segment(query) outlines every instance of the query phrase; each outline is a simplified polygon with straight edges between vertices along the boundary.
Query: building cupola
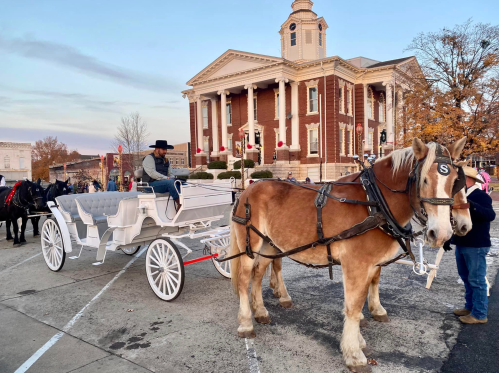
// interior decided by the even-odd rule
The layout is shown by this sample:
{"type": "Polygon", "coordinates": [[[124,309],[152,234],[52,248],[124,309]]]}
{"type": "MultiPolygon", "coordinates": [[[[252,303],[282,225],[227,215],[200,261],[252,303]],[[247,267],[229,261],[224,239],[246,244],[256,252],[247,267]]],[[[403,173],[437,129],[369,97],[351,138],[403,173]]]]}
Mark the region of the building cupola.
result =
{"type": "Polygon", "coordinates": [[[291,6],[293,10],[287,20],[281,27],[280,33],[281,37],[281,56],[286,59],[297,63],[321,59],[326,57],[326,31],[328,26],[323,17],[318,18],[316,13],[313,12],[313,2],[309,0],[294,0],[291,6]]]}

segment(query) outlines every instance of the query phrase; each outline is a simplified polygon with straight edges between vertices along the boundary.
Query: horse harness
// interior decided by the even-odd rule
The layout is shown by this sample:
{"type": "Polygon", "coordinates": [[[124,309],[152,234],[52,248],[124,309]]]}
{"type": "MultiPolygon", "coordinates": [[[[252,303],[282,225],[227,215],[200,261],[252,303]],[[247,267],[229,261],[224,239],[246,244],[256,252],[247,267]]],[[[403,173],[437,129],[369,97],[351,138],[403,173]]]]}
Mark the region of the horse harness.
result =
{"type": "Polygon", "coordinates": [[[33,188],[35,184],[33,183],[28,184],[28,190],[33,200],[33,203],[21,197],[20,185],[21,187],[22,183],[20,180],[14,187],[11,193],[12,195],[11,197],[10,193],[6,200],[7,204],[11,203],[18,208],[25,210],[28,214],[30,206],[36,206],[36,201],[39,199],[44,199],[40,196],[34,197],[33,188]]]}
{"type": "MultiPolygon", "coordinates": [[[[393,193],[408,193],[412,209],[420,222],[426,224],[426,220],[418,214],[412,203],[411,196],[412,185],[416,185],[417,195],[420,202],[420,211],[423,216],[427,217],[423,202],[429,203],[433,205],[448,205],[455,209],[469,209],[469,204],[454,206],[454,198],[421,198],[419,187],[423,160],[416,160],[404,190],[393,190],[380,181],[375,174],[373,167],[366,167],[360,163],[363,168],[359,176],[361,182],[329,182],[323,185],[319,190],[300,184],[279,179],[263,180],[258,182],[270,181],[287,182],[302,188],[313,190],[317,195],[314,201],[317,211],[317,220],[316,227],[318,239],[314,241],[285,252],[281,251],[268,236],[259,231],[251,222],[251,208],[248,197],[245,204],[245,217],[240,217],[236,215],[239,199],[235,203],[231,220],[246,227],[246,246],[244,251],[232,256],[221,259],[215,258],[220,263],[244,255],[254,259],[254,254],[270,259],[276,259],[290,256],[318,245],[326,246],[328,265],[313,265],[300,263],[308,267],[321,268],[328,266],[330,279],[333,279],[332,265],[342,264],[331,256],[331,243],[338,241],[348,239],[365,233],[370,230],[378,228],[398,241],[404,252],[392,259],[377,266],[386,266],[398,260],[408,256],[416,265],[416,260],[411,249],[410,241],[425,231],[414,233],[410,223],[404,227],[399,224],[392,214],[384,197],[376,182],[376,180],[393,193]],[[327,202],[328,198],[344,203],[363,205],[367,206],[369,216],[361,222],[331,237],[324,237],[322,217],[322,211],[327,202]],[[362,201],[336,197],[330,194],[334,185],[340,186],[349,185],[360,185],[364,188],[368,201],[362,201]],[[270,255],[252,251],[250,241],[250,229],[281,253],[270,255]]],[[[438,172],[444,175],[449,175],[451,166],[458,170],[458,178],[453,187],[452,197],[464,187],[466,182],[463,169],[452,162],[451,158],[443,155],[443,151],[440,145],[437,145],[435,163],[438,163],[438,172]]]]}

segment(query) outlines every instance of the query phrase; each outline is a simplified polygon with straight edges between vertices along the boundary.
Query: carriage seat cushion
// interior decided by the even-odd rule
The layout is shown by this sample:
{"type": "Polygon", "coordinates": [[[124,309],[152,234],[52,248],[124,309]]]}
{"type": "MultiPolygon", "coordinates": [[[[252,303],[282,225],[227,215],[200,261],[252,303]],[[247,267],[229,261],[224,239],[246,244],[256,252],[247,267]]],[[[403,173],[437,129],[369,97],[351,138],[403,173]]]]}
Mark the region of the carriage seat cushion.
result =
{"type": "Polygon", "coordinates": [[[76,222],[81,221],[81,219],[78,212],[76,202],[76,198],[80,195],[76,194],[72,194],[70,195],[65,195],[57,197],[56,196],[56,201],[59,206],[60,209],[69,214],[72,222],[76,222]]]}
{"type": "Polygon", "coordinates": [[[111,215],[115,215],[118,211],[120,201],[129,198],[135,198],[142,193],[136,192],[104,192],[100,193],[95,193],[82,195],[76,199],[83,210],[92,216],[93,222],[94,224],[107,223],[107,216],[111,215]]]}

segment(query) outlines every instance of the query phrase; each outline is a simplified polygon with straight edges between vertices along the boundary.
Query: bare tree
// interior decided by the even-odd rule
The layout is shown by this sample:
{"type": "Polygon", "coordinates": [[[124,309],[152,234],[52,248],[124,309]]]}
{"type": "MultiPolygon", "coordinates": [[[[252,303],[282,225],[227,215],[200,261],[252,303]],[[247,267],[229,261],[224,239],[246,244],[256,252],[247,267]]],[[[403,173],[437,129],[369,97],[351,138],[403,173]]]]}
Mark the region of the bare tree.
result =
{"type": "Polygon", "coordinates": [[[114,150],[116,153],[119,145],[123,146],[123,154],[130,154],[127,156],[123,157],[123,163],[128,165],[130,168],[135,169],[139,167],[141,163],[141,157],[140,152],[146,149],[146,139],[149,135],[147,123],[143,119],[138,112],[136,112],[121,118],[121,123],[118,129],[112,144],[114,150]]]}

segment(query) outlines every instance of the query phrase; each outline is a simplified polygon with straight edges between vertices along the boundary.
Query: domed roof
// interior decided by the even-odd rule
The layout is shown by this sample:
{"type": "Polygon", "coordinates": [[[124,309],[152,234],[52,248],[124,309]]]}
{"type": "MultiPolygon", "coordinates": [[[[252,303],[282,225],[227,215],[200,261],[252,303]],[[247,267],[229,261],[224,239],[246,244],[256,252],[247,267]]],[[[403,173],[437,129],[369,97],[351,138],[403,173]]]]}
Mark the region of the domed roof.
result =
{"type": "Polygon", "coordinates": [[[309,0],[295,0],[292,4],[291,6],[294,12],[301,10],[307,10],[311,11],[313,6],[313,2],[309,0]]]}

